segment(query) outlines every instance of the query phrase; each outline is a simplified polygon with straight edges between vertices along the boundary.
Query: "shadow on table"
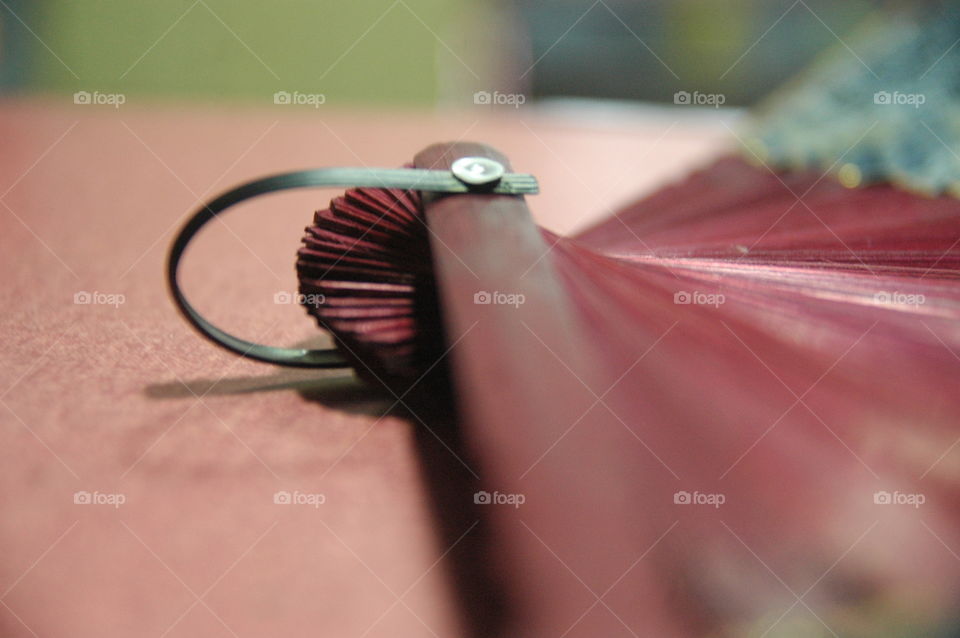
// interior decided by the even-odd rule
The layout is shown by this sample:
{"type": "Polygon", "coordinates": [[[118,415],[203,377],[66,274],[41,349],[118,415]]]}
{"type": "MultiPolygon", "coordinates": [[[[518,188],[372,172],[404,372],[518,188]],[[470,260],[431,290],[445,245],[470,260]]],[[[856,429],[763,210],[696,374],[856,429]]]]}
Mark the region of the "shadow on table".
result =
{"type": "Polygon", "coordinates": [[[214,379],[199,379],[167,382],[148,385],[145,389],[146,396],[153,399],[179,399],[195,397],[232,395],[295,390],[305,398],[345,412],[380,417],[396,400],[388,391],[366,384],[350,373],[309,370],[283,369],[279,372],[263,376],[250,376],[214,379]]]}
{"type": "Polygon", "coordinates": [[[505,592],[491,568],[489,527],[481,516],[482,509],[474,503],[474,494],[481,489],[477,467],[465,449],[457,421],[456,410],[445,372],[437,371],[406,392],[401,388],[389,389],[376,382],[367,383],[352,374],[341,371],[283,369],[273,374],[215,379],[200,379],[153,384],[144,388],[147,397],[159,400],[295,390],[303,399],[334,409],[377,417],[389,415],[407,419],[414,429],[417,453],[424,484],[429,493],[432,511],[445,562],[454,583],[456,601],[465,621],[468,637],[489,638],[503,635],[508,609],[505,592]]]}

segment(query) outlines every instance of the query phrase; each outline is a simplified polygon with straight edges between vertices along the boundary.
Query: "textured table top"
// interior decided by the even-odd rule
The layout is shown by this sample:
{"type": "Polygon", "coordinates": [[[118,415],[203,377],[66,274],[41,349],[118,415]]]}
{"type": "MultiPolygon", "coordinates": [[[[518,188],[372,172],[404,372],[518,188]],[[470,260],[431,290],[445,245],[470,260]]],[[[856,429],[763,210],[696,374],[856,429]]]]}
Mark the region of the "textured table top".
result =
{"type": "MultiPolygon", "coordinates": [[[[469,550],[475,522],[469,513],[438,520],[437,478],[470,472],[442,436],[425,433],[395,410],[395,397],[356,382],[349,372],[284,371],[236,358],[199,339],[168,302],[162,269],[172,232],[199,202],[240,182],[269,173],[318,166],[398,166],[433,141],[473,139],[499,147],[518,169],[538,175],[543,192],[530,202],[537,221],[556,232],[569,233],[710,157],[731,138],[724,125],[657,114],[572,116],[532,109],[459,113],[220,109],[212,107],[85,106],[52,99],[0,102],[0,266],[4,275],[0,321],[0,423],[2,462],[0,537],[0,633],[6,636],[250,635],[411,636],[464,634],[449,562],[469,550]],[[301,503],[275,504],[278,491],[301,503]]],[[[184,261],[186,292],[213,321],[241,336],[282,346],[316,339],[319,333],[300,307],[274,302],[276,294],[295,291],[294,258],[302,229],[335,192],[280,193],[239,207],[199,238],[184,261]]]]}

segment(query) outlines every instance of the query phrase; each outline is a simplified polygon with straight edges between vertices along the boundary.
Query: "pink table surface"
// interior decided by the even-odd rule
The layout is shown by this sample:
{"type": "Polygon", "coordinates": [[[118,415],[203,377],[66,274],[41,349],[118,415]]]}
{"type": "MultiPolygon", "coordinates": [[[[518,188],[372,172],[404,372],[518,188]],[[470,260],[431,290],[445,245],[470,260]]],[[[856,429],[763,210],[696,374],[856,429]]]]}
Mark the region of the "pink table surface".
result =
{"type": "MultiPolygon", "coordinates": [[[[705,161],[730,140],[723,125],[682,122],[668,116],[625,118],[599,125],[535,110],[440,113],[153,106],[93,107],[50,98],[0,102],[0,266],[4,275],[0,321],[0,430],[3,459],[0,486],[0,633],[4,636],[430,636],[461,636],[471,627],[456,603],[452,560],[469,553],[475,528],[470,512],[438,522],[439,501],[429,483],[472,473],[441,441],[389,408],[394,397],[359,384],[348,372],[289,371],[239,359],[206,343],[185,324],[168,301],[162,270],[172,232],[202,199],[261,174],[325,165],[399,166],[434,140],[474,139],[499,147],[519,170],[537,173],[544,193],[530,201],[539,223],[565,233],[609,213],[611,208],[705,161]],[[320,506],[274,504],[276,492],[324,495],[320,506]],[[89,492],[93,499],[123,504],[75,504],[77,492],[89,492]],[[74,304],[75,294],[96,293],[94,304],[74,304]]],[[[241,207],[202,235],[185,261],[187,292],[215,322],[254,340],[287,345],[317,338],[318,331],[299,307],[273,303],[275,293],[295,290],[294,256],[302,229],[333,191],[278,194],[241,207]]]]}

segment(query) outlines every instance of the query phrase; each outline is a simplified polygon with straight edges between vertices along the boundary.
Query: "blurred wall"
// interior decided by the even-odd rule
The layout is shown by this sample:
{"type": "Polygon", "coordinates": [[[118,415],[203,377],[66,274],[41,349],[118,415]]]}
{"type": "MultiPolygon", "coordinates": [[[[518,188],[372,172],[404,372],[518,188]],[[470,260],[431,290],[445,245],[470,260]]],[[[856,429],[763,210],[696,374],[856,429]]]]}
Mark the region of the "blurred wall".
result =
{"type": "Polygon", "coordinates": [[[240,97],[263,101],[279,91],[325,94],[328,102],[432,103],[438,95],[438,58],[444,50],[432,33],[444,33],[461,0],[335,0],[331,1],[285,0],[254,2],[243,0],[38,0],[9,2],[7,8],[0,6],[3,33],[17,34],[19,43],[27,39],[30,50],[4,61],[9,84],[17,82],[27,90],[70,92],[81,90],[122,93],[132,96],[240,97]],[[14,13],[38,36],[34,39],[14,13]]]}
{"type": "Polygon", "coordinates": [[[597,4],[590,0],[515,0],[529,32],[533,57],[536,61],[529,90],[534,96],[574,96],[671,102],[676,91],[696,91],[725,95],[728,105],[754,103],[810,63],[817,54],[828,47],[834,46],[876,6],[869,0],[809,0],[799,3],[794,0],[607,0],[597,4]]]}
{"type": "Polygon", "coordinates": [[[777,87],[861,20],[874,4],[871,0],[724,0],[375,0],[277,0],[267,3],[239,0],[0,0],[0,89],[68,93],[79,91],[125,94],[132,99],[157,98],[268,101],[279,91],[324,96],[328,104],[449,105],[460,108],[472,107],[474,93],[499,92],[529,97],[575,96],[671,102],[678,91],[723,94],[727,104],[750,104],[777,87]]]}

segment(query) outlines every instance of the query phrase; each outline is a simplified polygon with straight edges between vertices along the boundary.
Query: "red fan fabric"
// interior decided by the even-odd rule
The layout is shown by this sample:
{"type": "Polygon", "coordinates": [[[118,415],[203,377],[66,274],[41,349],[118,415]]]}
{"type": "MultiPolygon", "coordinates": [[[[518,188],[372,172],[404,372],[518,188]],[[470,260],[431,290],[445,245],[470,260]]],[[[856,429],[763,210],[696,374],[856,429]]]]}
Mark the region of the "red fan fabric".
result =
{"type": "MultiPolygon", "coordinates": [[[[934,635],[953,625],[960,578],[957,480],[960,462],[952,452],[960,434],[960,204],[952,198],[925,199],[883,185],[854,191],[814,174],[779,175],[731,157],[623,211],[574,240],[556,240],[555,262],[604,359],[608,376],[598,389],[630,435],[618,431],[621,480],[636,487],[637,550],[661,542],[627,579],[659,583],[677,621],[661,635],[724,631],[732,635],[791,635],[800,628],[812,635],[934,635]]],[[[575,451],[578,439],[597,436],[586,427],[559,444],[575,451]]]]}

